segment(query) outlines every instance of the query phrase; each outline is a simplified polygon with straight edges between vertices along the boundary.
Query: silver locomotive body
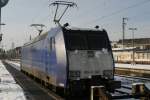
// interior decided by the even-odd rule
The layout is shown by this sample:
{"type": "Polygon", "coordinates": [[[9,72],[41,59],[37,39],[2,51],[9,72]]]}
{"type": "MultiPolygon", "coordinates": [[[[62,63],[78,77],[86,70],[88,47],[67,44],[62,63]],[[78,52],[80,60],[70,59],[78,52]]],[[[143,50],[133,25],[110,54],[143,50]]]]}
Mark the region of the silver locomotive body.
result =
{"type": "Polygon", "coordinates": [[[79,29],[71,29],[62,27],[58,27],[49,31],[49,32],[36,38],[23,46],[22,50],[21,69],[24,72],[26,72],[43,81],[51,86],[55,87],[56,91],[62,92],[65,94],[72,94],[79,93],[83,94],[83,91],[89,91],[90,86],[97,85],[102,85],[106,86],[108,90],[112,91],[115,87],[113,86],[114,82],[114,61],[113,59],[111,47],[107,33],[105,30],[99,31],[101,30],[79,29]]]}

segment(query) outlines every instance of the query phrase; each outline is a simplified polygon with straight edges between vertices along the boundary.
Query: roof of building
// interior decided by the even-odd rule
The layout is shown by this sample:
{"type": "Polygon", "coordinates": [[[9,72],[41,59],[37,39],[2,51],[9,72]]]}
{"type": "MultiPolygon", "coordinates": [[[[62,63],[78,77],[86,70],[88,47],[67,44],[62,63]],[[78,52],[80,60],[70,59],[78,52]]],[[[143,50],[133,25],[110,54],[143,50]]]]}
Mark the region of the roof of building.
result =
{"type": "MultiPolygon", "coordinates": [[[[146,44],[144,45],[149,44],[150,46],[150,38],[138,38],[134,39],[134,43],[139,45],[142,44],[146,44]]],[[[132,41],[133,39],[125,39],[124,42],[125,45],[131,45],[132,43],[132,41]]],[[[122,40],[119,40],[118,42],[119,44],[122,43],[122,40]]]]}

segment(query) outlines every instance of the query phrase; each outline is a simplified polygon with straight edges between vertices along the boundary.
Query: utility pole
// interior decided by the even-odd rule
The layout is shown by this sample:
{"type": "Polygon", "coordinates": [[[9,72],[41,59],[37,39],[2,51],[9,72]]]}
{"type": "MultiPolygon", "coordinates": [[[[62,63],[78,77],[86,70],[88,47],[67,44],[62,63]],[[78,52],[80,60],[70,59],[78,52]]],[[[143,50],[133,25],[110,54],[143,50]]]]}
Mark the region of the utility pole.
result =
{"type": "Polygon", "coordinates": [[[130,28],[128,29],[132,31],[132,45],[133,49],[132,52],[133,50],[132,57],[133,63],[132,61],[133,65],[135,62],[135,58],[134,54],[135,56],[134,45],[134,31],[138,29],[136,28],[130,28]]]}
{"type": "MultiPolygon", "coordinates": [[[[3,7],[7,4],[9,0],[0,0],[0,37],[1,35],[0,39],[1,37],[2,38],[1,25],[5,25],[1,23],[1,11],[2,7],[3,7]]],[[[1,41],[3,39],[0,40],[1,41]]]]}
{"type": "Polygon", "coordinates": [[[12,50],[15,48],[15,43],[13,41],[11,46],[12,50]]]}
{"type": "Polygon", "coordinates": [[[32,39],[31,34],[29,40],[31,40],[32,39]]]}
{"type": "Polygon", "coordinates": [[[123,17],[122,22],[122,34],[123,32],[122,41],[122,46],[124,50],[124,45],[125,33],[125,25],[128,24],[124,21],[129,19],[127,17],[123,17]]]}

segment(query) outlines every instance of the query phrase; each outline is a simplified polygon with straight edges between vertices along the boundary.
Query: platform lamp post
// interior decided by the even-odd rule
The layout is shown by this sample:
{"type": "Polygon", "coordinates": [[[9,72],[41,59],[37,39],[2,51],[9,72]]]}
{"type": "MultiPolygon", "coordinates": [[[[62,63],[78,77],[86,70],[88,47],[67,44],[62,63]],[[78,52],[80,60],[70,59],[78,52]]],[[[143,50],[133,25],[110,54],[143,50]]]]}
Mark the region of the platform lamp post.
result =
{"type": "Polygon", "coordinates": [[[2,23],[1,22],[1,11],[2,7],[3,7],[7,4],[9,0],[0,0],[0,43],[2,41],[2,37],[1,26],[6,24],[2,23]]]}
{"type": "Polygon", "coordinates": [[[135,56],[134,45],[135,45],[134,42],[134,31],[138,29],[136,28],[130,28],[128,29],[132,31],[132,48],[133,46],[132,58],[133,62],[132,60],[133,65],[135,62],[135,58],[134,54],[135,56]]]}

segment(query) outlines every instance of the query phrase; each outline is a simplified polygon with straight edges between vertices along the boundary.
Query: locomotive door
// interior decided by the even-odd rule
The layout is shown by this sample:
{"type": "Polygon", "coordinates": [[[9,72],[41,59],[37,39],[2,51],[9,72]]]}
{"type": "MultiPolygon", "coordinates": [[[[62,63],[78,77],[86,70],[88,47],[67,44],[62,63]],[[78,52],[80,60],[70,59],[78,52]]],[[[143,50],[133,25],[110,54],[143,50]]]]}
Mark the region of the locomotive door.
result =
{"type": "Polygon", "coordinates": [[[47,76],[46,77],[47,82],[49,79],[49,75],[48,77],[49,72],[49,68],[50,64],[49,59],[50,61],[50,40],[48,39],[46,39],[46,41],[45,45],[46,43],[45,48],[46,46],[45,55],[45,62],[46,60],[45,65],[45,71],[47,76]]]}
{"type": "Polygon", "coordinates": [[[53,67],[52,69],[53,63],[53,61],[54,57],[53,59],[54,54],[55,44],[55,38],[53,37],[49,38],[51,39],[47,39],[46,47],[47,51],[46,49],[47,53],[46,51],[46,58],[45,69],[46,75],[47,73],[47,77],[46,77],[49,82],[49,76],[48,75],[53,73],[52,72],[53,67]]]}

